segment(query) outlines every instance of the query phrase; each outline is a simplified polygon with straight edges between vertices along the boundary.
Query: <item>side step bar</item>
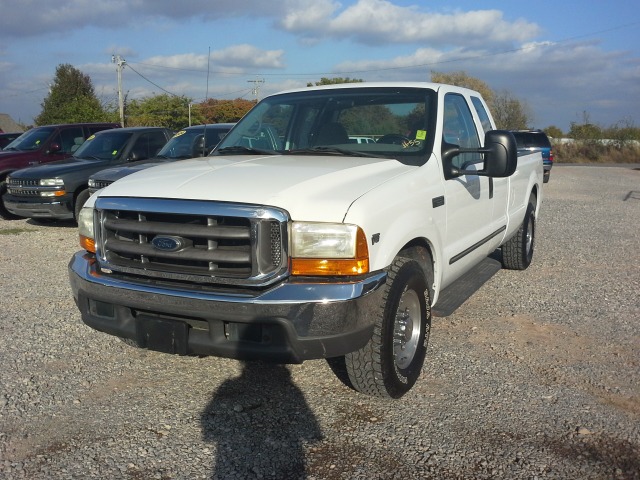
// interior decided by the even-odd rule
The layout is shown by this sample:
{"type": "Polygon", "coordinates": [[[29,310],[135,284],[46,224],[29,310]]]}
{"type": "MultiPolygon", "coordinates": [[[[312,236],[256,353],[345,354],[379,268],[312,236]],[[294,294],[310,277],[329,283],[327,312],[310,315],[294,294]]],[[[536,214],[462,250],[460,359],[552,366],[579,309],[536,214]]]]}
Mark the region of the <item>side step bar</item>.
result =
{"type": "Polygon", "coordinates": [[[467,272],[441,292],[437,303],[432,309],[432,315],[438,317],[446,317],[452,314],[485,283],[496,273],[502,268],[501,263],[497,260],[492,255],[467,272]]]}

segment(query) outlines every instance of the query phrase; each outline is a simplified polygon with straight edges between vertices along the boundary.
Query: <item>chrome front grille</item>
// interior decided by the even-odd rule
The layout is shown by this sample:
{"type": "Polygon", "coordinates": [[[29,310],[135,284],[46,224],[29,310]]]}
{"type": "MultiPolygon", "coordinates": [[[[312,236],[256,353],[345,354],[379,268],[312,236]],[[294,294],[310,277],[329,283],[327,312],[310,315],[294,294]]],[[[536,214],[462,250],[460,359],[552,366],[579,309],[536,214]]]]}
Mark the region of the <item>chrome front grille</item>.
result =
{"type": "Polygon", "coordinates": [[[287,273],[287,231],[288,217],[285,211],[269,207],[186,200],[115,198],[98,198],[96,204],[99,227],[97,234],[97,255],[102,268],[122,274],[198,283],[231,284],[258,286],[268,284],[287,273]]]}
{"type": "Polygon", "coordinates": [[[15,179],[10,177],[7,182],[7,189],[8,193],[13,195],[32,196],[39,196],[42,189],[39,185],[39,179],[23,179],[25,180],[15,179]]]}
{"type": "Polygon", "coordinates": [[[97,190],[104,188],[113,183],[113,181],[107,180],[93,180],[93,184],[91,186],[92,189],[97,190]]]}
{"type": "Polygon", "coordinates": [[[20,187],[18,186],[29,187],[34,187],[39,186],[39,180],[37,179],[26,179],[22,180],[16,179],[10,177],[7,184],[9,186],[20,187]]]}

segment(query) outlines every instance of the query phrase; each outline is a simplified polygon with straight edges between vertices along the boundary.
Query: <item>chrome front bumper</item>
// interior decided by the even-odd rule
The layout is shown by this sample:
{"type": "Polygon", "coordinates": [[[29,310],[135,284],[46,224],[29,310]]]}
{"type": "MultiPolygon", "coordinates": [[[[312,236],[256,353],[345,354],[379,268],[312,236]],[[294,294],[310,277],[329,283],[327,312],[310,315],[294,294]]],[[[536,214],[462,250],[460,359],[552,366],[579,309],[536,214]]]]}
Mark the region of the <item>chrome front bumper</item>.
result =
{"type": "Polygon", "coordinates": [[[153,281],[133,281],[99,271],[93,255],[78,251],[69,263],[69,276],[74,296],[84,322],[97,330],[136,341],[139,346],[156,350],[188,355],[210,355],[230,358],[278,361],[284,363],[299,363],[305,360],[343,355],[363,347],[371,337],[386,277],[386,272],[377,272],[354,281],[320,283],[316,281],[287,281],[255,293],[237,293],[217,292],[165,286],[153,281]]]}

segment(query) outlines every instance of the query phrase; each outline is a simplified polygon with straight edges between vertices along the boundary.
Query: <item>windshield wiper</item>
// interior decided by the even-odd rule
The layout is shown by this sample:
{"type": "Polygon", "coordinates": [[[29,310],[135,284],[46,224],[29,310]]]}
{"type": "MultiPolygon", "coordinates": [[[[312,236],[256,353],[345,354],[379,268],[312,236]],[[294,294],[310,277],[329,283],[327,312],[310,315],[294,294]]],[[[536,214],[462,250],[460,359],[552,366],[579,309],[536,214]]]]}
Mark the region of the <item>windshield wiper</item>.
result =
{"type": "Polygon", "coordinates": [[[359,157],[382,158],[387,158],[387,157],[367,152],[363,152],[355,150],[345,149],[335,147],[320,146],[316,147],[290,150],[285,153],[292,154],[333,155],[339,155],[359,157]]]}
{"type": "Polygon", "coordinates": [[[228,146],[215,151],[214,154],[259,154],[274,155],[278,153],[278,152],[271,150],[258,149],[249,147],[241,146],[228,146]]]}

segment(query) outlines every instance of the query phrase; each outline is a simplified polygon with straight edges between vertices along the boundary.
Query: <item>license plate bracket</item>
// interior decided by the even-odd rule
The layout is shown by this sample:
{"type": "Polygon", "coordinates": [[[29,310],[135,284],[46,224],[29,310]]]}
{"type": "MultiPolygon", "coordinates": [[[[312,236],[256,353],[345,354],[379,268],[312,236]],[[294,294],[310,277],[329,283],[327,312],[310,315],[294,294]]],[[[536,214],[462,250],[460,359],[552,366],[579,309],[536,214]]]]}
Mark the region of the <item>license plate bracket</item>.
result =
{"type": "Polygon", "coordinates": [[[184,322],[169,320],[146,316],[138,316],[136,319],[136,339],[139,346],[148,349],[165,353],[184,355],[188,355],[188,345],[189,325],[184,322]]]}

